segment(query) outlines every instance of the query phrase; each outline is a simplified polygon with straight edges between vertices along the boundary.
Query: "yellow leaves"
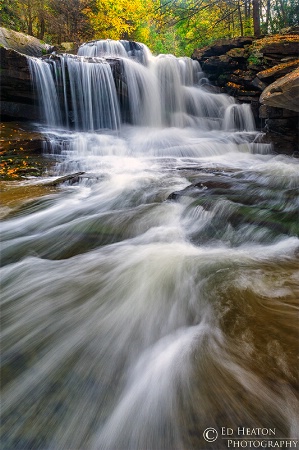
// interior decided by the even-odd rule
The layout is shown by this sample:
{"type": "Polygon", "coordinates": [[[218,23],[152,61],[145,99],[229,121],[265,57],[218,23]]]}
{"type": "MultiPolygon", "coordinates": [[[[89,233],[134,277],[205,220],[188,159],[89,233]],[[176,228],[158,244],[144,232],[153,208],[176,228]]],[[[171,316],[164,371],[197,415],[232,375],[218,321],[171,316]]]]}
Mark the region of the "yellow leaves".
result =
{"type": "Polygon", "coordinates": [[[139,34],[138,29],[143,27],[153,15],[153,5],[152,1],[146,2],[142,0],[119,0],[116,2],[113,0],[97,0],[97,6],[98,12],[95,14],[89,11],[89,16],[96,32],[96,37],[100,38],[121,39],[121,38],[134,39],[135,37],[134,33],[139,34]]]}

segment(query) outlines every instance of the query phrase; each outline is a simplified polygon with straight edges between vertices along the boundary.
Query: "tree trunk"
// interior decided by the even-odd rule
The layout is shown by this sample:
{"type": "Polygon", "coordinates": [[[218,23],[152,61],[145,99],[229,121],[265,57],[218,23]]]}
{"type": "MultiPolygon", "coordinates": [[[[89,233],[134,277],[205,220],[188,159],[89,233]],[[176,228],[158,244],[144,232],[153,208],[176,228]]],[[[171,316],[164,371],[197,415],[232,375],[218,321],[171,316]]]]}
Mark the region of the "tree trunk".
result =
{"type": "Polygon", "coordinates": [[[33,36],[33,22],[31,18],[31,16],[28,20],[27,34],[33,36]]]}
{"type": "Polygon", "coordinates": [[[45,30],[45,20],[46,19],[42,18],[40,20],[40,29],[38,38],[41,40],[45,39],[44,38],[45,30]]]}
{"type": "Polygon", "coordinates": [[[267,0],[266,15],[266,22],[265,26],[266,30],[265,29],[266,33],[269,33],[269,26],[271,10],[271,0],[267,0]]]}
{"type": "Polygon", "coordinates": [[[280,3],[281,11],[283,19],[283,26],[284,28],[287,24],[287,20],[286,13],[283,1],[281,0],[278,2],[280,3]]]}
{"type": "Polygon", "coordinates": [[[253,12],[253,17],[254,35],[255,37],[259,37],[261,33],[260,26],[260,15],[259,0],[252,0],[253,12]]]}
{"type": "Polygon", "coordinates": [[[238,10],[240,26],[240,32],[241,36],[244,36],[244,31],[243,22],[242,13],[241,9],[240,0],[238,0],[238,10]]]}

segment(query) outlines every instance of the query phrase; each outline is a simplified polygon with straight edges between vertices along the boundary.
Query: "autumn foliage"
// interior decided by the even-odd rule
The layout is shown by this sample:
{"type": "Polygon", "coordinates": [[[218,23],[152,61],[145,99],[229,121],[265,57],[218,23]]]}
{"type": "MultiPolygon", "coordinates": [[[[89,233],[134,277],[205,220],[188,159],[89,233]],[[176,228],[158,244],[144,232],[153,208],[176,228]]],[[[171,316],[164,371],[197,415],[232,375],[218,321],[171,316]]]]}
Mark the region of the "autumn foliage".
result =
{"type": "Polygon", "coordinates": [[[203,46],[218,38],[273,33],[278,32],[281,28],[296,25],[299,21],[299,8],[297,0],[110,0],[0,0],[1,17],[3,26],[27,33],[54,44],[59,44],[67,41],[79,44],[87,40],[108,38],[113,39],[124,39],[140,41],[148,45],[154,53],[161,53],[190,54],[194,47],[203,46]]]}

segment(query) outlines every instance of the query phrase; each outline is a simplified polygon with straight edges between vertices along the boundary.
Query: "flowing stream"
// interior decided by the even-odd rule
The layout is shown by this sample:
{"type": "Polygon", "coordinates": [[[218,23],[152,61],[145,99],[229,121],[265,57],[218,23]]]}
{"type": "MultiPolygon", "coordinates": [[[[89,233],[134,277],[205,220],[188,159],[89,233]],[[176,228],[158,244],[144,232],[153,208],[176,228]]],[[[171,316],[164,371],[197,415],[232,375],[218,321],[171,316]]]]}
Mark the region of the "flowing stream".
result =
{"type": "MultiPolygon", "coordinates": [[[[284,448],[299,437],[298,420],[298,206],[299,164],[296,158],[272,154],[270,145],[261,144],[248,105],[238,105],[228,95],[212,93],[197,61],[166,55],[153,57],[144,45],[125,42],[104,41],[85,44],[79,50],[78,56],[61,55],[48,61],[28,58],[44,117],[38,128],[48,136],[47,152],[56,158],[55,172],[49,179],[75,173],[79,175],[63,183],[57,192],[27,203],[4,218],[1,223],[2,343],[2,435],[1,448],[7,450],[198,450],[233,448],[221,430],[232,429],[236,435],[238,427],[263,430],[263,436],[255,437],[257,448],[270,428],[284,448]],[[121,65],[122,85],[117,85],[111,64],[112,59],[121,65]],[[208,443],[202,433],[210,426],[218,431],[218,439],[208,443]]],[[[33,178],[26,183],[41,183],[33,178]]]]}

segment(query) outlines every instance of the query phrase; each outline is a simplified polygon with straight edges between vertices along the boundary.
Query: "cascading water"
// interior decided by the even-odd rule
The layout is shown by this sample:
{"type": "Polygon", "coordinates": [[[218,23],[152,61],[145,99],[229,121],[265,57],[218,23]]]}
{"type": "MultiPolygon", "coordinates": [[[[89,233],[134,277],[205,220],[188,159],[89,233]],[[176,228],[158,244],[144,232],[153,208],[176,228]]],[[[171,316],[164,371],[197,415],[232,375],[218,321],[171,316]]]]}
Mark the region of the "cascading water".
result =
{"type": "Polygon", "coordinates": [[[42,98],[41,107],[42,105],[43,118],[49,126],[59,126],[61,123],[60,108],[55,83],[55,79],[51,70],[51,65],[45,65],[42,60],[35,58],[28,58],[28,62],[32,75],[33,81],[37,89],[38,98],[42,98]]]}
{"type": "MultiPolygon", "coordinates": [[[[295,448],[299,433],[296,419],[298,410],[296,360],[298,347],[296,310],[298,306],[298,162],[295,158],[272,154],[268,145],[259,143],[249,108],[237,104],[229,96],[207,92],[199,65],[186,58],[177,59],[170,55],[154,58],[143,45],[109,41],[86,44],[79,49],[79,56],[61,55],[49,61],[29,59],[45,120],[40,127],[48,138],[48,149],[56,157],[55,177],[78,172],[77,176],[51,194],[11,211],[2,221],[2,328],[2,429],[1,448],[19,450],[183,450],[199,450],[253,447],[295,448]]],[[[41,183],[37,180],[29,180],[24,184],[41,183]]]]}

